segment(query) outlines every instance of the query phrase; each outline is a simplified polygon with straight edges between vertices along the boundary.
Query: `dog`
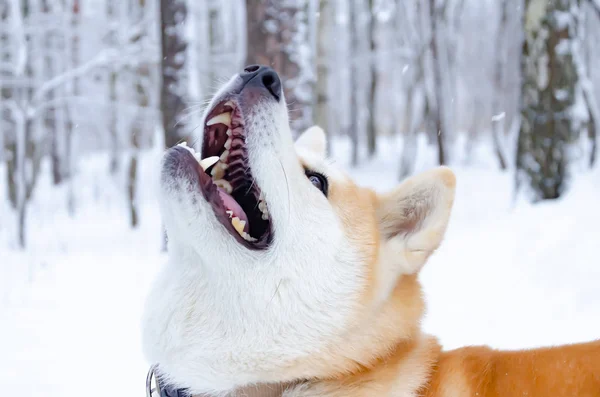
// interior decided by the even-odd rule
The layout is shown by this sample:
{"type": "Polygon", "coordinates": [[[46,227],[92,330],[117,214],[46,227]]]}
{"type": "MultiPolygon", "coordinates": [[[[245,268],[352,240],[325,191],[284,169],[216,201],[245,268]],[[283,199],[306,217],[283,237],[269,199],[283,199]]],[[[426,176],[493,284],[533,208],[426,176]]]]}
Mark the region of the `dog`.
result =
{"type": "Polygon", "coordinates": [[[440,245],[450,219],[457,179],[450,169],[442,166],[409,178],[385,195],[358,186],[343,172],[326,159],[326,134],[318,127],[312,127],[293,140],[281,80],[271,68],[253,65],[231,78],[214,97],[206,110],[200,150],[182,145],[167,150],[162,160],[159,200],[168,239],[169,260],[157,278],[149,294],[143,320],[143,342],[146,359],[158,365],[162,381],[195,395],[208,396],[244,395],[298,397],[424,396],[429,397],[600,396],[600,342],[525,351],[503,352],[484,347],[470,347],[444,352],[436,339],[421,332],[420,323],[425,306],[417,274],[440,245]]]}

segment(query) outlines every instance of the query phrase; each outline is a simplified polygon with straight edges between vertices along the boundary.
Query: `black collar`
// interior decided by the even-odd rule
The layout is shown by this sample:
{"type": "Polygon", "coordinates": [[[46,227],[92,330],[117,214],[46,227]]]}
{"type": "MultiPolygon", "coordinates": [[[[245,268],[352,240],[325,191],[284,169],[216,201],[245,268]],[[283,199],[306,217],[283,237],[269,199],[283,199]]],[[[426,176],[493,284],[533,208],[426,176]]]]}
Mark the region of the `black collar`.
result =
{"type": "Polygon", "coordinates": [[[186,389],[176,388],[173,386],[163,382],[157,370],[158,366],[154,365],[149,368],[146,380],[146,397],[190,397],[186,389]],[[153,380],[154,382],[154,388],[153,385],[153,380]]]}

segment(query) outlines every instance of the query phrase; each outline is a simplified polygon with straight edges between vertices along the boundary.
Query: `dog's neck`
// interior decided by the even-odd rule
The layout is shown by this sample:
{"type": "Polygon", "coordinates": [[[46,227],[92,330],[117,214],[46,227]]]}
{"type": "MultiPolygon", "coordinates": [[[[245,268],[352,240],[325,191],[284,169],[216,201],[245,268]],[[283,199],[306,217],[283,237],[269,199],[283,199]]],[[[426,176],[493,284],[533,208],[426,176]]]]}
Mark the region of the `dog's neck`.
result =
{"type": "MultiPolygon", "coordinates": [[[[234,392],[228,394],[228,397],[281,397],[284,391],[291,386],[287,384],[260,384],[258,385],[248,386],[238,389],[234,392]]],[[[192,397],[212,397],[211,395],[201,394],[199,395],[195,395],[192,397]]]]}
{"type": "MultiPolygon", "coordinates": [[[[434,372],[434,368],[440,357],[441,347],[435,338],[423,335],[409,341],[400,343],[388,356],[376,360],[375,364],[361,372],[349,375],[342,375],[338,378],[326,380],[314,380],[303,382],[275,384],[262,384],[243,387],[231,393],[227,397],[297,397],[318,397],[339,396],[339,390],[345,390],[348,384],[352,383],[354,391],[360,391],[356,395],[364,396],[379,395],[388,395],[393,389],[394,395],[409,396],[420,396],[426,389],[434,372]]],[[[197,395],[193,397],[214,397],[207,395],[197,395]]]]}

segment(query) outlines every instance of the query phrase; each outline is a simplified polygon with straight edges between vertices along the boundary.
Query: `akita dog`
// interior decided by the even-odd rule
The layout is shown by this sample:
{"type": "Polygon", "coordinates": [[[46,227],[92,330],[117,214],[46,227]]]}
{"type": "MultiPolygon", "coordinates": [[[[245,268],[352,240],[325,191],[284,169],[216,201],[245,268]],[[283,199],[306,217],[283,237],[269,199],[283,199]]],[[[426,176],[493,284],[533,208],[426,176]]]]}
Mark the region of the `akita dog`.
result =
{"type": "Polygon", "coordinates": [[[251,66],[232,78],[215,96],[206,112],[200,152],[184,146],[171,147],[163,157],[160,188],[161,209],[168,236],[169,261],[158,277],[149,296],[144,320],[143,341],[147,359],[157,365],[163,383],[204,396],[243,395],[299,397],[444,396],[454,397],[515,396],[600,396],[600,342],[527,351],[501,352],[480,346],[444,352],[434,337],[423,334],[419,324],[425,308],[417,274],[442,241],[450,217],[455,191],[455,175],[444,166],[410,178],[385,195],[360,187],[327,160],[325,134],[315,126],[293,141],[280,79],[270,67],[251,66]]]}

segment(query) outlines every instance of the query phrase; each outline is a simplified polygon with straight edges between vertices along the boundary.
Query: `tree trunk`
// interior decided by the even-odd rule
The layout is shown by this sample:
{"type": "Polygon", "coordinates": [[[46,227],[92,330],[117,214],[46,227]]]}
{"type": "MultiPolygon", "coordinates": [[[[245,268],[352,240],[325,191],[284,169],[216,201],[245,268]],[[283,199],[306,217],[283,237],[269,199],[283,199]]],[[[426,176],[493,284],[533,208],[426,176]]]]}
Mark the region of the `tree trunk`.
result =
{"type": "Polygon", "coordinates": [[[505,39],[505,32],[508,20],[508,0],[501,0],[501,17],[497,34],[496,46],[497,50],[494,74],[495,91],[493,94],[492,115],[492,136],[494,148],[501,170],[506,170],[507,165],[502,148],[502,138],[504,134],[504,127],[506,120],[506,114],[503,108],[504,88],[504,76],[506,52],[504,43],[505,39]]]}
{"type": "Polygon", "coordinates": [[[351,2],[349,9],[350,17],[350,55],[350,82],[351,86],[350,113],[350,117],[351,117],[349,134],[352,146],[351,157],[351,166],[357,166],[359,162],[359,128],[360,122],[359,111],[357,86],[358,72],[358,37],[357,26],[358,17],[355,2],[351,2]]]}
{"type": "MultiPolygon", "coordinates": [[[[331,138],[331,133],[329,124],[328,81],[328,75],[329,71],[327,46],[328,40],[328,24],[330,21],[330,5],[328,0],[321,0],[320,5],[320,9],[318,23],[318,32],[317,55],[316,59],[317,65],[317,80],[316,91],[315,112],[314,110],[316,124],[323,128],[328,137],[331,138]]],[[[331,154],[331,139],[327,139],[327,152],[331,154]]]]}
{"type": "Polygon", "coordinates": [[[578,136],[574,123],[572,111],[574,105],[578,80],[572,52],[572,42],[575,38],[573,26],[575,22],[570,8],[575,6],[575,0],[555,0],[548,2],[544,13],[539,13],[540,1],[525,0],[525,39],[522,50],[522,96],[521,123],[518,140],[517,159],[517,188],[527,185],[531,189],[533,201],[558,198],[565,190],[567,180],[569,160],[568,155],[570,146],[578,136]]]}
{"type": "Polygon", "coordinates": [[[406,94],[406,106],[405,117],[407,129],[404,133],[403,145],[400,165],[399,178],[401,180],[413,173],[417,152],[417,124],[414,118],[414,104],[416,88],[412,83],[406,94]]]}
{"type": "Polygon", "coordinates": [[[110,109],[108,130],[110,143],[109,145],[110,157],[109,170],[111,174],[116,175],[120,169],[120,153],[119,132],[118,119],[119,115],[117,89],[117,85],[118,75],[116,71],[109,71],[109,105],[110,109]]]}
{"type": "Polygon", "coordinates": [[[135,132],[132,136],[132,146],[131,150],[132,152],[129,163],[128,182],[128,195],[130,218],[130,225],[134,228],[138,226],[139,221],[137,199],[137,191],[138,157],[139,144],[137,136],[135,132]]]}
{"type": "Polygon", "coordinates": [[[187,93],[185,72],[187,44],[185,40],[184,29],[187,12],[185,0],[160,0],[161,14],[161,45],[162,49],[161,72],[162,77],[161,96],[161,109],[163,120],[163,127],[166,147],[171,147],[185,139],[186,129],[182,119],[186,108],[185,102],[187,93]]]}
{"type": "Polygon", "coordinates": [[[295,133],[305,130],[313,124],[312,110],[314,97],[315,84],[312,71],[314,54],[307,54],[301,53],[301,46],[305,46],[310,39],[308,20],[309,0],[297,0],[293,2],[284,2],[277,0],[246,0],[247,14],[247,31],[248,43],[246,65],[259,64],[273,67],[281,75],[284,91],[284,95],[290,108],[290,122],[295,133]]]}
{"type": "Polygon", "coordinates": [[[429,0],[431,22],[431,42],[430,44],[432,56],[432,63],[434,83],[434,104],[430,103],[432,114],[434,118],[435,130],[438,149],[438,163],[442,165],[446,164],[448,157],[446,151],[446,136],[449,132],[445,127],[444,122],[445,102],[444,104],[443,86],[444,82],[442,72],[443,74],[440,56],[442,56],[441,40],[439,28],[442,17],[440,7],[436,4],[436,0],[429,0]]]}
{"type": "Polygon", "coordinates": [[[375,155],[377,148],[377,139],[376,110],[375,102],[376,96],[378,73],[377,68],[376,49],[376,36],[377,18],[374,0],[369,0],[370,24],[369,34],[370,36],[370,42],[369,67],[371,71],[371,82],[369,90],[369,108],[367,126],[367,148],[369,157],[373,157],[375,155]]]}

